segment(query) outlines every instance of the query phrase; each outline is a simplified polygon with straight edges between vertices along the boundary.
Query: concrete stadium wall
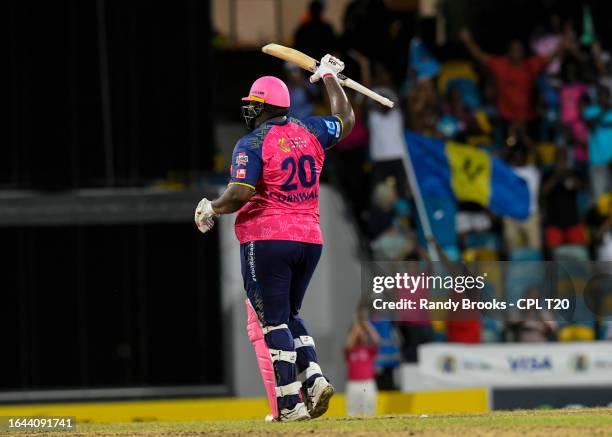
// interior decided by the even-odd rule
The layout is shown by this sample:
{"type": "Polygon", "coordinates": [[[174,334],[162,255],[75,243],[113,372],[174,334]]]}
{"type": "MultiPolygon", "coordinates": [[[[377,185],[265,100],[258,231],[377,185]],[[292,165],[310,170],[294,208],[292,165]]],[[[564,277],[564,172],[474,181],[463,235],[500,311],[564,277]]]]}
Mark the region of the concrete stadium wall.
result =
{"type": "MultiPolygon", "coordinates": [[[[214,29],[227,37],[231,37],[232,29],[232,19],[235,19],[236,45],[257,46],[271,42],[292,44],[293,36],[309,6],[310,0],[254,0],[234,0],[235,10],[235,16],[232,18],[232,2],[227,0],[214,0],[211,4],[214,29]],[[257,19],[253,19],[256,15],[257,19]]],[[[335,0],[327,2],[324,18],[330,22],[337,33],[342,32],[343,28],[342,22],[345,10],[349,0],[335,0]]]]}
{"type": "MultiPolygon", "coordinates": [[[[357,238],[350,223],[344,217],[344,203],[340,195],[330,187],[323,185],[320,192],[321,226],[326,240],[322,257],[306,295],[301,313],[316,343],[316,348],[322,369],[338,390],[343,391],[345,386],[345,366],[342,348],[360,296],[360,269],[357,238]]],[[[263,389],[251,344],[246,335],[246,312],[244,304],[245,294],[243,287],[239,259],[239,245],[233,232],[234,216],[223,216],[219,224],[220,237],[223,329],[225,347],[224,358],[226,365],[226,380],[235,395],[242,397],[263,396],[263,389]]]]}

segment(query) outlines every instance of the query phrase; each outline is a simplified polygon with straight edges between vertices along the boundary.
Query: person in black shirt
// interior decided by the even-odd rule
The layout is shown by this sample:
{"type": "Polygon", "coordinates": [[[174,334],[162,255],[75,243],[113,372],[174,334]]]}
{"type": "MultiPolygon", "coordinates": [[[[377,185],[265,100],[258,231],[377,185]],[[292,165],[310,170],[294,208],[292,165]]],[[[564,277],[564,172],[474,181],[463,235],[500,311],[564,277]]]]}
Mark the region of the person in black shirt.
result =
{"type": "Polygon", "coordinates": [[[583,244],[585,240],[584,230],[581,224],[578,210],[577,197],[578,193],[583,187],[583,183],[575,172],[568,166],[567,149],[561,148],[557,151],[556,167],[543,176],[541,194],[545,217],[545,240],[548,247],[553,248],[562,244],[583,244]]]}
{"type": "Polygon", "coordinates": [[[327,53],[332,53],[336,48],[336,37],[333,29],[331,25],[323,20],[324,3],[320,0],[312,0],[309,7],[310,16],[309,20],[304,23],[296,30],[294,38],[295,42],[294,44],[296,49],[312,57],[318,59],[327,53]]]}

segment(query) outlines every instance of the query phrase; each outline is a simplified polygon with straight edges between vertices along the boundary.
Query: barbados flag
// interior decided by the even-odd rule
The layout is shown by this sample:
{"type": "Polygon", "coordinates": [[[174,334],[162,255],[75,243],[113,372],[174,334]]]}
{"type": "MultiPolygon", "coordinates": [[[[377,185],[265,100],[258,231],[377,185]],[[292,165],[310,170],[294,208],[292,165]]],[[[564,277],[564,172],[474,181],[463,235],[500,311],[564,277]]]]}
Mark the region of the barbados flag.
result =
{"type": "Polygon", "coordinates": [[[472,146],[421,136],[408,131],[406,135],[406,141],[422,196],[426,202],[428,197],[452,197],[461,202],[474,202],[486,207],[497,215],[508,216],[522,220],[529,216],[529,192],[526,182],[514,173],[507,164],[483,150],[472,146]]]}

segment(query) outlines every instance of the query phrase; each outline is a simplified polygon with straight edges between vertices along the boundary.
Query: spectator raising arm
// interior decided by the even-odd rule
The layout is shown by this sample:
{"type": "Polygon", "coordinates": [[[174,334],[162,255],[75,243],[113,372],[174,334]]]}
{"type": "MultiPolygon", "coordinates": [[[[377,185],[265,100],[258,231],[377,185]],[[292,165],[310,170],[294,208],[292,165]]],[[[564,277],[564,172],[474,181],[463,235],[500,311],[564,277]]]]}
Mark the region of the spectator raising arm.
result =
{"type": "Polygon", "coordinates": [[[577,43],[576,42],[574,34],[570,31],[566,31],[556,49],[547,55],[542,57],[543,61],[543,68],[544,68],[555,59],[560,56],[566,51],[569,51],[574,57],[580,61],[584,62],[584,55],[581,53],[577,43]]]}
{"type": "Polygon", "coordinates": [[[361,323],[362,327],[369,337],[369,339],[372,345],[377,346],[380,344],[380,337],[377,331],[376,330],[368,320],[362,320],[361,323]]]}
{"type": "Polygon", "coordinates": [[[345,350],[349,350],[357,345],[362,334],[362,329],[357,321],[352,324],[352,326],[349,334],[345,343],[345,350]]]}
{"type": "Polygon", "coordinates": [[[466,27],[460,31],[459,36],[461,40],[464,44],[472,57],[482,64],[487,64],[490,58],[490,55],[482,50],[474,40],[470,32],[466,27]]]}

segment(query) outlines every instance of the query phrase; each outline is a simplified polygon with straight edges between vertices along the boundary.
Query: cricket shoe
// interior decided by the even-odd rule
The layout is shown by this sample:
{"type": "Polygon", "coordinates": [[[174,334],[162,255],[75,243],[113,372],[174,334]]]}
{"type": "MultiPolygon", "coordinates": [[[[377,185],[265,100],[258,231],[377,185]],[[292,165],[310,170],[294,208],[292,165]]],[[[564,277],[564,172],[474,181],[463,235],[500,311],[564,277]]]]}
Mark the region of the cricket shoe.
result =
{"type": "Polygon", "coordinates": [[[275,418],[270,414],[268,414],[265,419],[266,422],[272,422],[301,421],[310,419],[311,417],[306,406],[303,402],[300,402],[291,409],[282,409],[279,414],[279,418],[275,418]]]}
{"type": "Polygon", "coordinates": [[[311,418],[316,418],[324,414],[328,410],[329,402],[335,391],[333,386],[329,383],[325,377],[321,376],[322,377],[317,377],[311,387],[306,389],[305,392],[306,401],[311,418]]]}

